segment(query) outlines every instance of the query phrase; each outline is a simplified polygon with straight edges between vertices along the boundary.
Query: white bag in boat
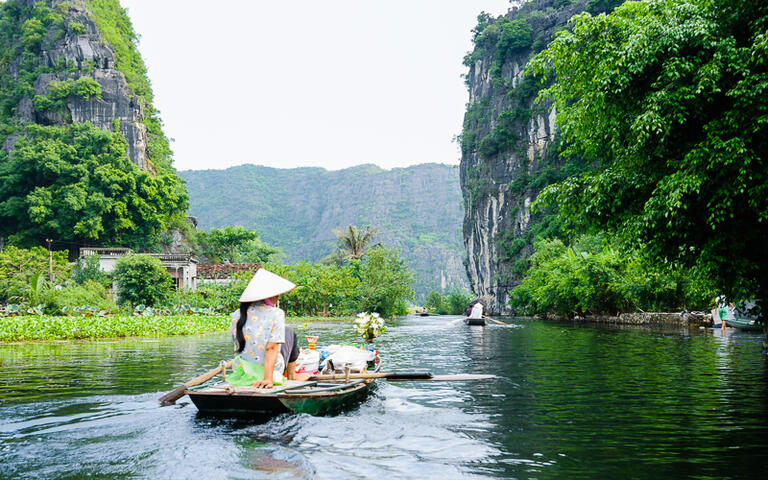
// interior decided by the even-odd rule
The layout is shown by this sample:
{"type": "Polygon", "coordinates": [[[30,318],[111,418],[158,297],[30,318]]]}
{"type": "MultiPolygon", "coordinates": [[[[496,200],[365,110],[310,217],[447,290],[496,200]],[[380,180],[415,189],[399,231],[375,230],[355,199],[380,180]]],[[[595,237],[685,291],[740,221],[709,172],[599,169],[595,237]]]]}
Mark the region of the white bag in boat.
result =
{"type": "Polygon", "coordinates": [[[362,350],[358,348],[350,346],[343,346],[330,355],[323,363],[324,366],[332,363],[334,372],[343,372],[348,364],[351,372],[361,372],[365,371],[368,361],[374,360],[374,352],[362,350]]]}

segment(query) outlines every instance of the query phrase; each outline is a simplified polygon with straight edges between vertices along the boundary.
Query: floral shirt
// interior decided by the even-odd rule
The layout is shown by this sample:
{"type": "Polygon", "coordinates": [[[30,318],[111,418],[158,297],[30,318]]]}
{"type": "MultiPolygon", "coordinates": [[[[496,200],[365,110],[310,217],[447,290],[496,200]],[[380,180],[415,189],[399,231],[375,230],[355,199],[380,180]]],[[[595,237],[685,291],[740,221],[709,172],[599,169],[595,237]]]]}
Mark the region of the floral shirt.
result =
{"type": "MultiPolygon", "coordinates": [[[[247,314],[248,318],[243,328],[243,332],[245,340],[245,349],[238,355],[245,360],[264,365],[265,361],[265,350],[268,342],[281,344],[285,342],[285,314],[283,310],[276,307],[266,305],[262,302],[257,302],[249,307],[247,314]]],[[[237,351],[237,343],[235,335],[237,322],[240,317],[240,311],[236,310],[232,315],[232,322],[230,331],[233,337],[235,352],[237,351]]]]}

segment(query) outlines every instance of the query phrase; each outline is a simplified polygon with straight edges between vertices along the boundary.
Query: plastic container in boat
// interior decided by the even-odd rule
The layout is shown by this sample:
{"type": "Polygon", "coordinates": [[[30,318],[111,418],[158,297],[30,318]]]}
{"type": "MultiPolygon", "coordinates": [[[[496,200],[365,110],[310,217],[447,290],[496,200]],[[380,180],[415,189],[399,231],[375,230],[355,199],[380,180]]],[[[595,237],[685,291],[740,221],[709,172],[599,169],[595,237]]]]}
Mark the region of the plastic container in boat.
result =
{"type": "Polygon", "coordinates": [[[299,373],[317,374],[320,360],[320,353],[315,350],[305,350],[300,353],[296,361],[296,372],[299,373]]]}

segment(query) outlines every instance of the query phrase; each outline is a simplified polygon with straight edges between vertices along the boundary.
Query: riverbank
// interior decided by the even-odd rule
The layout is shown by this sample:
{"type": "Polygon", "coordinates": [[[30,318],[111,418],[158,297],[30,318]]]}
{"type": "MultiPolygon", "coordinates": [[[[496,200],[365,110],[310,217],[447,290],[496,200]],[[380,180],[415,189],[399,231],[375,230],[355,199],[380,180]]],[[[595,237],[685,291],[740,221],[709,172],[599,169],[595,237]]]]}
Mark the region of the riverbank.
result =
{"type": "MultiPolygon", "coordinates": [[[[163,316],[159,315],[145,316],[108,316],[104,317],[31,315],[8,317],[0,317],[0,342],[10,342],[44,340],[68,340],[125,337],[147,337],[191,335],[227,330],[231,324],[229,315],[182,314],[163,316]]],[[[307,323],[326,322],[341,323],[352,322],[353,317],[294,317],[286,319],[289,325],[302,325],[307,323]]]]}
{"type": "Polygon", "coordinates": [[[710,314],[702,313],[685,313],[642,312],[638,313],[624,313],[617,316],[601,315],[578,315],[572,318],[557,316],[552,316],[532,317],[534,318],[546,321],[571,321],[579,323],[613,324],[626,325],[649,326],[688,327],[712,327],[712,319],[710,314]]]}

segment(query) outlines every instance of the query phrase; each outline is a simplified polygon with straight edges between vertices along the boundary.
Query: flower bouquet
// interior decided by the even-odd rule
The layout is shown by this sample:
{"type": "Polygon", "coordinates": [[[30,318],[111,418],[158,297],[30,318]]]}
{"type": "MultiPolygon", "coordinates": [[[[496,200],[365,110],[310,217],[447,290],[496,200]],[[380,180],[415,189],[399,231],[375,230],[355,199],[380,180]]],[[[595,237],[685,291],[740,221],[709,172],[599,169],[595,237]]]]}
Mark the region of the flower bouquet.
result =
{"type": "Polygon", "coordinates": [[[359,314],[358,314],[354,324],[355,331],[360,334],[367,343],[372,343],[373,339],[381,335],[386,332],[386,328],[384,325],[384,319],[377,313],[372,313],[364,312],[359,314]]]}

